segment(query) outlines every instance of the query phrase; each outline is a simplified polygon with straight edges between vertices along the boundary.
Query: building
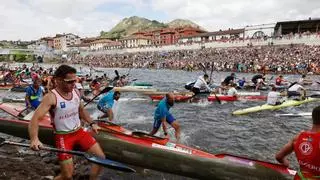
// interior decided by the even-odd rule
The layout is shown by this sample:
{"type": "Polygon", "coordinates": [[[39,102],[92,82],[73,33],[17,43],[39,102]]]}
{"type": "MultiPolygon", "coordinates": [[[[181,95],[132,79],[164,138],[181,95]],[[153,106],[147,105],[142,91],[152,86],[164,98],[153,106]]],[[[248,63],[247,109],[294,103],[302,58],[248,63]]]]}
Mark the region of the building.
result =
{"type": "Polygon", "coordinates": [[[57,34],[54,38],[54,49],[59,50],[65,51],[69,50],[66,48],[69,46],[80,44],[81,44],[81,40],[80,37],[71,33],[67,33],[69,34],[57,34]]]}
{"type": "Polygon", "coordinates": [[[119,49],[123,46],[122,45],[121,43],[117,41],[113,41],[109,39],[103,38],[99,38],[101,39],[96,39],[96,40],[91,42],[90,45],[89,49],[93,51],[107,50],[112,49],[119,49]]]}
{"type": "Polygon", "coordinates": [[[141,35],[134,35],[126,37],[125,37],[119,40],[123,47],[126,48],[135,48],[148,46],[152,45],[152,38],[141,35]]]}
{"type": "Polygon", "coordinates": [[[133,35],[138,36],[145,36],[143,37],[151,38],[152,42],[151,44],[154,45],[168,45],[175,44],[178,42],[179,38],[186,36],[197,35],[197,34],[207,32],[199,28],[191,27],[179,27],[177,28],[163,28],[157,29],[150,31],[146,31],[142,32],[140,31],[138,32],[133,34],[133,35]]]}
{"type": "Polygon", "coordinates": [[[250,39],[263,38],[268,37],[272,37],[274,34],[274,29],[276,24],[274,23],[270,23],[268,24],[255,25],[247,26],[245,28],[245,38],[250,39]]]}
{"type": "Polygon", "coordinates": [[[88,43],[83,43],[79,44],[71,45],[67,47],[68,51],[72,52],[79,53],[82,51],[86,51],[90,50],[90,44],[88,43]]]}
{"type": "Polygon", "coordinates": [[[276,23],[274,30],[276,36],[279,36],[293,33],[294,34],[307,33],[305,32],[314,33],[318,33],[320,30],[320,19],[313,19],[309,18],[308,20],[287,21],[279,22],[276,23]]]}
{"type": "Polygon", "coordinates": [[[227,30],[221,30],[213,32],[201,33],[195,35],[191,35],[182,37],[179,38],[179,43],[184,43],[199,42],[218,41],[224,41],[238,39],[244,39],[245,37],[245,29],[229,29],[227,30]]]}

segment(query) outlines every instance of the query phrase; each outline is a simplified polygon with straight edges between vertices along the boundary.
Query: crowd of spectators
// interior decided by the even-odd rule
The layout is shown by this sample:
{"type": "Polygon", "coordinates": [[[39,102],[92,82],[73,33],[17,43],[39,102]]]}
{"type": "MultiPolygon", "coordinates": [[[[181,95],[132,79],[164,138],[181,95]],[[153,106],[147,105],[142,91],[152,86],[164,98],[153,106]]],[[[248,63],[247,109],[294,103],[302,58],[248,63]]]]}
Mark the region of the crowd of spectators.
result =
{"type": "Polygon", "coordinates": [[[228,48],[207,48],[192,50],[159,51],[155,52],[143,52],[116,54],[91,54],[84,56],[77,54],[73,55],[71,59],[72,63],[79,64],[84,64],[89,66],[113,68],[161,68],[192,71],[193,70],[198,70],[203,67],[198,64],[202,63],[209,68],[213,64],[214,69],[220,71],[253,72],[284,73],[292,74],[293,73],[307,73],[320,74],[320,46],[299,45],[295,45],[278,46],[255,46],[228,48]]]}

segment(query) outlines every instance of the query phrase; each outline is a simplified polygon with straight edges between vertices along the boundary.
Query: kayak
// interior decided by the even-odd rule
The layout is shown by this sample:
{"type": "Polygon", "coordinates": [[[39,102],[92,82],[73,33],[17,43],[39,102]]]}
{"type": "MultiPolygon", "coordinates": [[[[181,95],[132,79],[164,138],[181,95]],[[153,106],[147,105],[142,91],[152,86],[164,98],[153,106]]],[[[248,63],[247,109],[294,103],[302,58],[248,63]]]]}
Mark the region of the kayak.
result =
{"type": "MultiPolygon", "coordinates": [[[[188,100],[192,98],[195,95],[192,93],[186,93],[182,94],[175,94],[174,96],[174,100],[177,102],[183,102],[188,100]]],[[[160,94],[158,95],[149,95],[152,100],[154,101],[158,101],[162,100],[165,96],[166,95],[162,95],[160,94]]]]}
{"type": "Polygon", "coordinates": [[[124,86],[122,87],[116,87],[112,88],[115,90],[113,91],[128,92],[154,92],[158,90],[153,88],[141,86],[124,86]]]}
{"type": "Polygon", "coordinates": [[[8,90],[16,92],[25,92],[25,88],[29,85],[25,84],[27,85],[15,86],[11,85],[13,84],[7,85],[2,85],[4,84],[0,85],[0,90],[8,90]]]}
{"type": "Polygon", "coordinates": [[[278,114],[275,116],[286,117],[311,117],[312,116],[312,112],[305,112],[303,113],[292,113],[282,114],[278,114]]]}
{"type": "Polygon", "coordinates": [[[16,98],[4,97],[3,99],[2,97],[2,102],[6,102],[17,103],[24,103],[25,102],[25,98],[16,98]]]}
{"type": "Polygon", "coordinates": [[[259,95],[248,95],[242,96],[236,97],[238,96],[233,96],[217,94],[218,95],[215,95],[217,96],[213,95],[208,96],[208,101],[216,101],[217,99],[216,96],[218,97],[220,99],[218,100],[225,101],[229,101],[246,100],[266,100],[267,98],[267,96],[259,95]]]}
{"type": "MultiPolygon", "coordinates": [[[[293,170],[281,165],[228,154],[211,154],[198,149],[193,148],[180,144],[171,142],[167,139],[149,135],[142,132],[134,132],[126,129],[116,124],[111,123],[97,122],[102,129],[98,134],[94,134],[87,128],[84,129],[93,134],[96,139],[100,144],[104,152],[108,158],[121,162],[142,167],[189,177],[201,179],[288,179],[292,179],[296,172],[293,170]]],[[[12,115],[12,117],[0,118],[0,132],[23,138],[28,138],[28,130],[29,120],[21,120],[17,116],[23,108],[4,103],[3,102],[0,106],[1,109],[12,115]]],[[[39,137],[42,142],[49,145],[53,145],[53,130],[49,116],[45,116],[39,123],[39,137]]]]}
{"type": "Polygon", "coordinates": [[[279,105],[270,105],[266,104],[249,108],[237,110],[232,113],[234,115],[243,115],[245,114],[257,112],[265,110],[277,110],[279,109],[288,107],[293,106],[297,106],[302,104],[311,102],[318,101],[320,100],[320,98],[312,98],[310,97],[306,99],[301,101],[295,100],[288,100],[279,105]]]}
{"type": "Polygon", "coordinates": [[[154,86],[150,83],[144,82],[135,82],[131,83],[131,86],[154,86]]]}

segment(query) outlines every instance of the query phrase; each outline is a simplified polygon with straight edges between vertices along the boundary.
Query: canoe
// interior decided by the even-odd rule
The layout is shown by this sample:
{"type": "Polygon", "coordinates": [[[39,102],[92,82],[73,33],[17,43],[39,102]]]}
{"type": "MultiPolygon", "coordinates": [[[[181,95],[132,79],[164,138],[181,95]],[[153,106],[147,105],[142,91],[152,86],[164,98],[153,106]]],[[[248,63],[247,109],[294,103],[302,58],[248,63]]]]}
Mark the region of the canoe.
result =
{"type": "MultiPolygon", "coordinates": [[[[188,93],[184,94],[175,94],[174,99],[177,102],[182,102],[190,100],[194,95],[193,93],[188,93]]],[[[161,95],[161,94],[159,95],[149,95],[150,98],[154,101],[158,101],[162,100],[165,96],[166,95],[161,95]]]]}
{"type": "Polygon", "coordinates": [[[303,113],[290,113],[282,114],[278,114],[275,116],[286,117],[311,117],[312,116],[312,112],[305,112],[303,113]]]}
{"type": "Polygon", "coordinates": [[[144,82],[135,82],[131,83],[131,86],[154,86],[150,83],[144,82]]]}
{"type": "Polygon", "coordinates": [[[0,85],[0,90],[8,90],[16,92],[25,92],[25,88],[29,85],[25,84],[20,86],[13,86],[12,84],[8,85],[2,85],[4,84],[0,85]]]}
{"type": "Polygon", "coordinates": [[[16,98],[4,97],[3,99],[2,97],[2,102],[6,102],[17,103],[24,103],[25,102],[25,98],[16,98]]]}
{"type": "MultiPolygon", "coordinates": [[[[94,134],[95,138],[100,144],[104,152],[108,158],[125,163],[156,170],[184,176],[201,179],[288,179],[292,179],[296,172],[282,165],[227,154],[219,154],[215,155],[193,148],[184,145],[171,142],[167,139],[149,135],[142,132],[133,132],[115,124],[98,122],[102,129],[98,134],[94,134]]],[[[15,107],[9,104],[2,103],[0,106],[1,109],[13,115],[12,117],[0,118],[0,132],[23,138],[28,138],[28,130],[29,120],[21,120],[16,116],[21,111],[22,107],[15,107]]],[[[42,142],[49,145],[53,145],[53,132],[50,117],[46,116],[39,123],[39,137],[42,142]]],[[[84,128],[91,133],[90,129],[84,128]]]]}
{"type": "Polygon", "coordinates": [[[116,87],[112,88],[116,91],[125,92],[154,92],[158,90],[154,88],[152,88],[141,86],[124,86],[122,87],[116,87]]]}
{"type": "MultiPolygon", "coordinates": [[[[266,100],[267,98],[267,96],[259,95],[252,95],[238,96],[240,97],[225,95],[217,94],[217,98],[218,96],[219,100],[224,101],[230,101],[247,100],[266,100]]],[[[217,99],[215,95],[212,95],[208,96],[208,101],[216,101],[217,99]]]]}
{"type": "Polygon", "coordinates": [[[306,99],[301,101],[295,100],[288,100],[279,105],[270,105],[266,104],[249,108],[237,110],[232,113],[234,115],[243,115],[245,114],[257,112],[267,110],[277,110],[279,109],[288,107],[293,106],[297,106],[302,104],[311,102],[318,101],[320,100],[320,98],[308,98],[306,99]]]}

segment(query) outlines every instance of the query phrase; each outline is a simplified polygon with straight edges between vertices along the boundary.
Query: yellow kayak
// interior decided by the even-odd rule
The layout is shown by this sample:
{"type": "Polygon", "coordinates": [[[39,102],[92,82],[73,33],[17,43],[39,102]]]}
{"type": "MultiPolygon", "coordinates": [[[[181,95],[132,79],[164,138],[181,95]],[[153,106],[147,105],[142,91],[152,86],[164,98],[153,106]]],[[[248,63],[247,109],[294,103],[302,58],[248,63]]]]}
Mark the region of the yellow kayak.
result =
{"type": "Polygon", "coordinates": [[[279,105],[272,105],[266,104],[249,108],[237,110],[232,113],[234,115],[243,115],[245,114],[257,112],[265,110],[275,110],[292,106],[297,106],[305,103],[317,101],[320,101],[320,98],[312,98],[310,97],[306,99],[301,101],[295,100],[288,100],[279,105]]]}

